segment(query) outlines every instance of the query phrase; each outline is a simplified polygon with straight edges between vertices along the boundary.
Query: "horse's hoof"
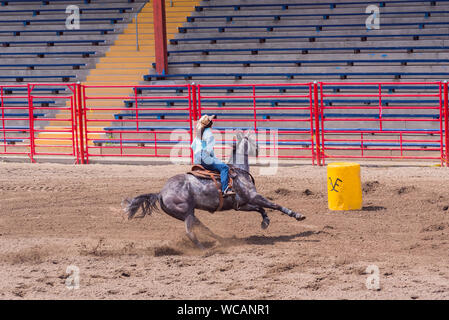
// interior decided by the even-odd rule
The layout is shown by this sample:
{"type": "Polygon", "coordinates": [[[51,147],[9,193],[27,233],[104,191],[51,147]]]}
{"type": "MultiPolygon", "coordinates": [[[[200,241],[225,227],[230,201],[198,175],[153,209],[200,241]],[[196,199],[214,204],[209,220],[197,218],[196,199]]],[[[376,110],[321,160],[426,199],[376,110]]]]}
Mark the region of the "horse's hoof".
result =
{"type": "Polygon", "coordinates": [[[264,229],[268,228],[268,227],[270,223],[270,221],[267,217],[265,220],[264,218],[261,224],[261,228],[264,229]]]}
{"type": "Polygon", "coordinates": [[[295,217],[297,221],[301,221],[306,219],[306,217],[300,214],[297,214],[295,217]]]}

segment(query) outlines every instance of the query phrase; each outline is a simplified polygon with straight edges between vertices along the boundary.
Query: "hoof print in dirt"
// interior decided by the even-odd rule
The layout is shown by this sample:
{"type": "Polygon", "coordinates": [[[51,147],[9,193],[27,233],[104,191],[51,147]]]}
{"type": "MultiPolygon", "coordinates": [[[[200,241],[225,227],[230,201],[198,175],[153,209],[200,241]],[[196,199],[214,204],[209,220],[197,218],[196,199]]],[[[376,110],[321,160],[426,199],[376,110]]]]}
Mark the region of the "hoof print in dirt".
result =
{"type": "Polygon", "coordinates": [[[165,256],[182,255],[182,252],[174,248],[167,246],[159,246],[161,247],[156,247],[154,250],[154,256],[156,257],[165,256]]]}
{"type": "Polygon", "coordinates": [[[306,196],[310,196],[314,194],[310,189],[306,189],[301,193],[306,196]]]}
{"type": "Polygon", "coordinates": [[[400,188],[396,191],[398,195],[407,194],[411,192],[416,190],[417,189],[413,186],[404,186],[400,188]]]}
{"type": "Polygon", "coordinates": [[[379,187],[380,185],[381,184],[377,181],[368,181],[363,184],[362,189],[363,193],[367,194],[375,192],[379,187]]]}
{"type": "Polygon", "coordinates": [[[283,188],[276,188],[278,189],[274,190],[274,193],[281,196],[288,196],[291,192],[290,190],[283,188]]]}

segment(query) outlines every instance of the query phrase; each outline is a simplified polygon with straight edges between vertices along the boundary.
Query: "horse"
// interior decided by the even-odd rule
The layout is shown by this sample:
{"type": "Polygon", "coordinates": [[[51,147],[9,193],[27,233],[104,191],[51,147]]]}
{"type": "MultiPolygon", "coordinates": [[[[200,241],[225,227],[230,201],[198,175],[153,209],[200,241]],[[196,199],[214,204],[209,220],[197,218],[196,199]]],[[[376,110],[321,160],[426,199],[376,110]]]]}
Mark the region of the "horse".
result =
{"type": "MultiPolygon", "coordinates": [[[[126,199],[122,202],[127,219],[142,218],[158,210],[158,204],[165,213],[177,219],[185,222],[185,227],[188,238],[200,249],[205,248],[197,238],[193,230],[193,226],[199,226],[217,240],[221,239],[207,228],[195,215],[195,209],[205,210],[213,213],[219,208],[221,184],[208,179],[199,178],[191,174],[186,173],[176,175],[168,179],[165,185],[159,193],[152,193],[140,195],[132,199],[126,199]],[[142,212],[136,216],[140,208],[142,212]]],[[[234,210],[243,211],[254,211],[260,213],[262,218],[261,228],[265,229],[270,225],[270,220],[265,210],[267,208],[277,210],[299,221],[304,220],[306,216],[270,201],[257,192],[254,179],[250,173],[248,156],[250,152],[257,152],[257,146],[249,131],[244,132],[238,131],[236,135],[237,141],[233,146],[232,156],[228,164],[230,168],[230,176],[233,181],[233,188],[236,195],[222,198],[222,204],[220,211],[234,210]]]]}

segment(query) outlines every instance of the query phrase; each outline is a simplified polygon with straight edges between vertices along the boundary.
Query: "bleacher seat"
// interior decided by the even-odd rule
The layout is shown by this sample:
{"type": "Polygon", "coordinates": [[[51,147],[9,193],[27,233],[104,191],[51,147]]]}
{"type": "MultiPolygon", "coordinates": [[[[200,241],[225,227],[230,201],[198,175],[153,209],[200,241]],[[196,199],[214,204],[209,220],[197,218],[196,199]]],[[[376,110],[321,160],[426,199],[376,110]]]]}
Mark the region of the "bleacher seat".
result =
{"type": "Polygon", "coordinates": [[[28,93],[28,89],[24,84],[29,82],[38,83],[32,90],[34,110],[33,115],[33,124],[36,138],[49,125],[58,120],[61,127],[69,121],[64,121],[67,117],[63,116],[57,117],[57,113],[67,109],[67,95],[71,93],[68,88],[57,83],[64,82],[70,83],[85,80],[90,70],[94,68],[100,58],[104,56],[116,39],[133,19],[136,12],[142,5],[144,0],[30,0],[0,0],[0,96],[2,94],[0,116],[0,144],[17,144],[16,148],[29,143],[30,123],[28,101],[23,99],[28,93]],[[67,5],[77,5],[80,9],[81,29],[68,29],[65,25],[67,16],[66,9],[67,5]],[[39,98],[51,95],[51,98],[39,98]]]}
{"type": "Polygon", "coordinates": [[[449,48],[445,40],[449,39],[448,27],[449,1],[390,0],[386,1],[323,1],[308,2],[290,0],[276,1],[235,1],[227,2],[211,0],[195,8],[196,12],[189,16],[176,37],[170,40],[168,70],[163,77],[152,72],[143,78],[147,81],[169,80],[181,84],[191,80],[197,83],[244,83],[265,81],[273,76],[278,82],[310,81],[328,79],[346,81],[354,79],[368,81],[405,79],[410,81],[437,80],[448,78],[447,55],[449,48]],[[369,15],[364,12],[369,4],[380,6],[381,29],[367,29],[365,21],[369,15]]]}

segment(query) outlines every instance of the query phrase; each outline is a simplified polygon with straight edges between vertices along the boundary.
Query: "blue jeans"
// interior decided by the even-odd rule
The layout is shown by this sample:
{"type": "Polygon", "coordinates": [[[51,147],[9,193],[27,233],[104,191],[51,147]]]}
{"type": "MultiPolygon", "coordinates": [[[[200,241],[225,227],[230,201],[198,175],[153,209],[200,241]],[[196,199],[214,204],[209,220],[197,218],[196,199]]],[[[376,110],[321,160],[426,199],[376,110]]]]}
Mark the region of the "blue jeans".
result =
{"type": "Polygon", "coordinates": [[[207,164],[202,160],[201,159],[201,164],[205,169],[213,171],[218,171],[221,173],[220,174],[222,189],[223,194],[224,192],[228,186],[229,180],[229,167],[218,159],[217,158],[213,159],[216,160],[211,164],[207,164]]]}

